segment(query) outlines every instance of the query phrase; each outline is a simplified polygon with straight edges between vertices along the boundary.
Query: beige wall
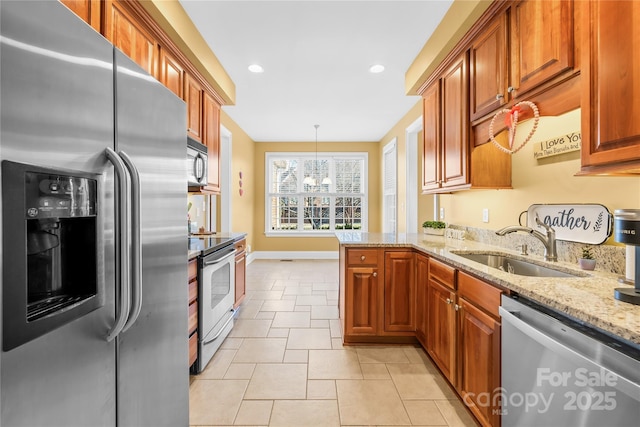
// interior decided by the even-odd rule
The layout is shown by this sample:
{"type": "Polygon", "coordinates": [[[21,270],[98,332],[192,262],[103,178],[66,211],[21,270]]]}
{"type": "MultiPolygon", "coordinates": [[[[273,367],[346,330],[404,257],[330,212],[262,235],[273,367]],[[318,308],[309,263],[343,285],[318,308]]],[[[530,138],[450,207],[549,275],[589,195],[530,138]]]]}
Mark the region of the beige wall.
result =
{"type": "MultiPolygon", "coordinates": [[[[247,232],[247,244],[251,246],[251,251],[255,250],[254,241],[253,225],[255,220],[255,210],[256,192],[254,176],[254,158],[255,144],[247,134],[229,117],[223,109],[221,113],[221,123],[232,135],[231,193],[232,212],[231,225],[232,232],[247,232]],[[239,195],[240,183],[239,173],[242,172],[242,182],[243,196],[239,195]]],[[[220,229],[220,198],[218,195],[218,212],[216,216],[218,220],[217,229],[220,229]]],[[[263,189],[257,189],[260,193],[263,189]]]]}
{"type": "MultiPolygon", "coordinates": [[[[315,152],[315,144],[299,142],[255,142],[254,168],[249,179],[253,180],[255,189],[254,204],[254,251],[338,251],[338,243],[336,237],[267,237],[264,232],[265,200],[265,152],[315,152]]],[[[368,199],[369,215],[368,219],[369,231],[377,233],[380,229],[380,158],[378,144],[374,142],[318,142],[318,152],[367,152],[369,157],[368,172],[369,176],[368,191],[368,199]]]]}
{"type": "MultiPolygon", "coordinates": [[[[551,139],[569,132],[580,131],[580,110],[576,110],[557,117],[542,117],[531,141],[521,150],[512,156],[512,178],[513,190],[473,190],[440,195],[440,205],[445,208],[445,222],[488,229],[496,229],[509,225],[517,224],[519,214],[533,204],[542,204],[557,203],[563,204],[592,203],[603,204],[612,212],[620,208],[640,208],[640,177],[597,177],[573,176],[580,170],[580,155],[578,151],[537,160],[533,158],[534,143],[551,139]],[[489,223],[482,222],[482,208],[490,208],[489,223]]],[[[518,124],[516,145],[526,137],[532,127],[533,120],[518,124]]],[[[420,218],[432,218],[432,212],[421,212],[420,218]]],[[[433,199],[431,195],[419,195],[420,199],[433,199]]],[[[615,243],[612,238],[606,243],[615,243]]]]}

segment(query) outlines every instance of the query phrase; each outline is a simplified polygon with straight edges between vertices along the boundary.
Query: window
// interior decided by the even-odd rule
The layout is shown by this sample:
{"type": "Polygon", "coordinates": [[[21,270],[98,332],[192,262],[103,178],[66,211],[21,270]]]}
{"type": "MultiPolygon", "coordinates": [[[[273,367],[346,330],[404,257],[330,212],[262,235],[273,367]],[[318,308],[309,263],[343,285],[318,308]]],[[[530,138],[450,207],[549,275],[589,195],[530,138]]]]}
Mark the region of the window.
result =
{"type": "Polygon", "coordinates": [[[270,235],[311,235],[332,234],[337,230],[367,230],[367,222],[366,184],[367,180],[367,153],[288,153],[266,153],[266,185],[265,234],[270,235]]]}

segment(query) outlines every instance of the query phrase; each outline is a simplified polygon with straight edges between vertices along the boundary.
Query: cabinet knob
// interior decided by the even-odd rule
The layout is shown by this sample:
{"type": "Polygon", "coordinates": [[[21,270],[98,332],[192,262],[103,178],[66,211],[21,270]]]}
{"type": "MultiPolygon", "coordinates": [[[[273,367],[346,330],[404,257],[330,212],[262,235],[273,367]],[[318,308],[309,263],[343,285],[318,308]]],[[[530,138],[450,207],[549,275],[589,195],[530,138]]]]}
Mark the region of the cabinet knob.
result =
{"type": "Polygon", "coordinates": [[[496,100],[499,100],[505,97],[504,96],[503,94],[497,94],[496,96],[496,100]]]}
{"type": "Polygon", "coordinates": [[[455,311],[459,311],[460,307],[458,304],[455,304],[454,307],[455,311]]]}
{"type": "Polygon", "coordinates": [[[362,260],[360,261],[365,261],[366,258],[363,254],[360,259],[362,260]]]}
{"type": "Polygon", "coordinates": [[[373,272],[373,277],[377,277],[377,272],[373,272]]]}
{"type": "Polygon", "coordinates": [[[516,91],[516,88],[512,87],[514,86],[509,86],[508,89],[508,93],[512,93],[516,91]]]}
{"type": "Polygon", "coordinates": [[[446,304],[450,305],[452,302],[453,301],[449,298],[446,299],[446,304]]]}

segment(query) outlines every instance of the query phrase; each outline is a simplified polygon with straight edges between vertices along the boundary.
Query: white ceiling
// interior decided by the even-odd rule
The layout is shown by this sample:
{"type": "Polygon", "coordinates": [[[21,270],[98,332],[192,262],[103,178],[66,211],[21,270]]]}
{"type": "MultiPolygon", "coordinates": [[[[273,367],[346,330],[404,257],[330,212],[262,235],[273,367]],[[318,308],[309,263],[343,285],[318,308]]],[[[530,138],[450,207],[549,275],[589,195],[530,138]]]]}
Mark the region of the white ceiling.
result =
{"type": "Polygon", "coordinates": [[[404,84],[405,73],[448,9],[452,0],[370,1],[269,1],[223,1],[179,0],[187,13],[236,85],[236,105],[222,107],[253,141],[315,141],[314,124],[319,124],[318,141],[379,141],[415,104],[419,98],[405,95],[404,84]],[[368,68],[377,62],[387,67],[382,74],[370,74],[368,68]],[[262,74],[250,73],[247,68],[253,62],[265,68],[262,74]]]}

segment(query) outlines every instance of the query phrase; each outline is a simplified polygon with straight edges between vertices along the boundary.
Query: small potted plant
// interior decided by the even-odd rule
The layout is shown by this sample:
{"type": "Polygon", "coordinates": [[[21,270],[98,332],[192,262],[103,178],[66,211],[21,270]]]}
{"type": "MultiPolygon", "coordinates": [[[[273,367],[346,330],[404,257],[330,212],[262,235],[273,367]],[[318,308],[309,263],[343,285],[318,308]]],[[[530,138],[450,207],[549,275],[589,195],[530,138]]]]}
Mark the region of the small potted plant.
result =
{"type": "Polygon", "coordinates": [[[581,269],[586,270],[594,270],[596,263],[596,261],[593,256],[592,252],[592,248],[590,246],[586,246],[582,248],[582,254],[581,258],[579,258],[578,262],[581,269]]]}
{"type": "Polygon", "coordinates": [[[427,234],[443,236],[446,226],[445,222],[439,221],[425,221],[422,225],[424,233],[427,234]]]}

